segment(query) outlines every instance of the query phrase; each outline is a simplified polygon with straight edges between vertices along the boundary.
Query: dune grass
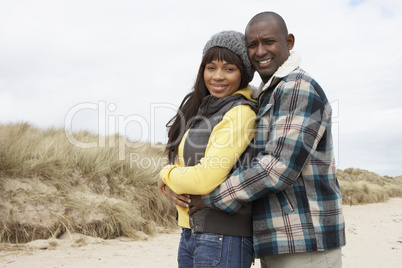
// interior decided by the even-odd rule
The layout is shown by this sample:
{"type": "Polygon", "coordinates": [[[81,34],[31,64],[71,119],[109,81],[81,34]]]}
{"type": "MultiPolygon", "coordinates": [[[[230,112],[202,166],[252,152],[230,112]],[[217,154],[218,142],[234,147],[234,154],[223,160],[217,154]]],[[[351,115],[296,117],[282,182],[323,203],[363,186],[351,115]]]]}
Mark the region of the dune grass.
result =
{"type": "MultiPolygon", "coordinates": [[[[100,137],[85,131],[73,133],[75,140],[86,143],[104,141],[93,148],[82,148],[68,139],[63,129],[52,129],[42,130],[25,123],[0,125],[0,242],[22,243],[38,239],[46,239],[50,237],[57,237],[66,232],[76,232],[105,239],[123,236],[138,238],[171,228],[176,226],[176,212],[172,202],[158,192],[156,184],[160,169],[166,164],[167,160],[163,153],[164,146],[138,142],[127,141],[121,136],[100,137]]],[[[393,197],[402,197],[402,177],[383,177],[368,171],[353,168],[337,172],[343,198],[343,203],[352,205],[385,201],[393,197]]]]}
{"type": "MultiPolygon", "coordinates": [[[[156,183],[160,169],[167,162],[163,154],[164,147],[145,143],[131,143],[129,148],[124,148],[124,160],[119,160],[120,149],[117,145],[119,141],[123,141],[119,135],[108,137],[106,146],[87,149],[77,147],[68,140],[63,129],[40,130],[25,123],[0,125],[0,242],[25,242],[40,238],[56,237],[67,231],[105,238],[112,238],[120,236],[139,237],[144,234],[151,235],[161,228],[175,227],[175,208],[167,198],[159,193],[156,183]],[[113,138],[115,146],[109,146],[113,138]]],[[[87,132],[73,133],[77,141],[88,142],[97,141],[99,137],[87,132]]]]}
{"type": "Polygon", "coordinates": [[[337,170],[337,176],[341,189],[343,200],[343,204],[354,205],[371,203],[384,202],[391,198],[398,198],[402,197],[402,176],[395,177],[381,176],[375,173],[364,170],[353,168],[342,170],[337,170]]]}

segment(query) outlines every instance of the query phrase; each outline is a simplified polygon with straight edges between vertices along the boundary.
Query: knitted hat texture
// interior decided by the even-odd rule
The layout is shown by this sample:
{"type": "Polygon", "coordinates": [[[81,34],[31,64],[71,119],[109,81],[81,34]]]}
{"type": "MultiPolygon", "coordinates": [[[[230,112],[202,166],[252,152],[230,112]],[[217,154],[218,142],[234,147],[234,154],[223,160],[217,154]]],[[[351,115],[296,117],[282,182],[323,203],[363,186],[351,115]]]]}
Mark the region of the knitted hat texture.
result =
{"type": "Polygon", "coordinates": [[[240,57],[246,68],[247,73],[251,81],[254,75],[254,70],[248,57],[247,49],[245,41],[245,37],[242,33],[235,31],[222,31],[212,36],[210,40],[206,44],[203,51],[203,57],[207,51],[213,47],[223,47],[228,49],[240,57]]]}

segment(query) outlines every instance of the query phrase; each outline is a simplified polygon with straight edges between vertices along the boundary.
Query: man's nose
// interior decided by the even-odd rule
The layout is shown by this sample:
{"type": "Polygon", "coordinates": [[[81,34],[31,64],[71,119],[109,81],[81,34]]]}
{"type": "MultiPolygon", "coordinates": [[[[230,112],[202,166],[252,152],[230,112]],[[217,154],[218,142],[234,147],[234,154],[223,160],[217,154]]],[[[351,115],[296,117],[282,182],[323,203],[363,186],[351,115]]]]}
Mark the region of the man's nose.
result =
{"type": "Polygon", "coordinates": [[[257,48],[256,55],[259,57],[263,56],[266,52],[266,50],[262,44],[259,44],[257,48]]]}

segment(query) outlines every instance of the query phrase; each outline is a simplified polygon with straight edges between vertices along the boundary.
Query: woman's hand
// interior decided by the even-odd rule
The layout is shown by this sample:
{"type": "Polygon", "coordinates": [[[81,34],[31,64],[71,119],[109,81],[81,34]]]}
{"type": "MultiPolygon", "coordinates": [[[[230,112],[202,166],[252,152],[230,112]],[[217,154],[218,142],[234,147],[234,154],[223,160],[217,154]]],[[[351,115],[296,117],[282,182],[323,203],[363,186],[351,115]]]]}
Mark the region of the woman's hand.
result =
{"type": "Polygon", "coordinates": [[[202,199],[200,195],[191,195],[190,210],[189,208],[188,214],[191,215],[193,214],[200,209],[204,208],[206,207],[202,200],[202,199]]]}
{"type": "Polygon", "coordinates": [[[190,201],[191,203],[190,195],[186,194],[177,194],[170,189],[162,180],[163,179],[159,178],[158,183],[158,187],[161,192],[162,193],[166,195],[173,201],[175,205],[186,208],[190,207],[189,206],[190,201]]]}
{"type": "Polygon", "coordinates": [[[158,185],[159,190],[162,194],[166,194],[165,189],[166,185],[165,187],[165,184],[161,178],[159,177],[157,185],[158,185]]]}

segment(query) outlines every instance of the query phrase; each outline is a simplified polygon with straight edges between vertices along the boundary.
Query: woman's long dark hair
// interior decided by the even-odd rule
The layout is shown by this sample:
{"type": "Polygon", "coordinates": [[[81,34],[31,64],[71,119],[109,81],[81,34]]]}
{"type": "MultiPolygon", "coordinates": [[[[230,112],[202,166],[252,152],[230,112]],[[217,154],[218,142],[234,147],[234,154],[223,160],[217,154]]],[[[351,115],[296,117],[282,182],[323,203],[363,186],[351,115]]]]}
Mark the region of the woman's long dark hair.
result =
{"type": "Polygon", "coordinates": [[[213,47],[207,51],[202,60],[199,68],[197,77],[192,92],[191,92],[185,96],[176,114],[166,125],[169,129],[168,134],[168,141],[165,152],[168,154],[169,162],[173,163],[177,155],[180,142],[184,134],[188,128],[188,124],[194,116],[195,117],[202,102],[203,98],[210,94],[205,84],[204,77],[204,71],[207,64],[215,60],[222,61],[226,61],[227,63],[236,65],[239,69],[241,74],[241,81],[239,89],[247,87],[250,80],[245,67],[240,57],[228,49],[221,47],[213,47]]]}

